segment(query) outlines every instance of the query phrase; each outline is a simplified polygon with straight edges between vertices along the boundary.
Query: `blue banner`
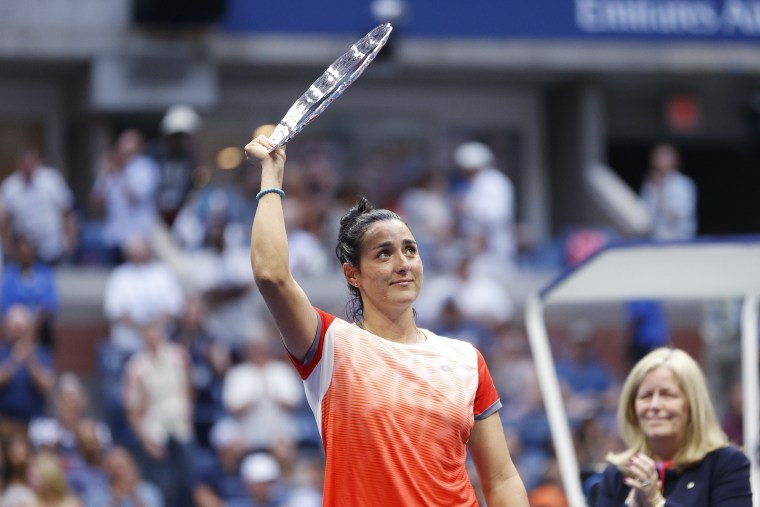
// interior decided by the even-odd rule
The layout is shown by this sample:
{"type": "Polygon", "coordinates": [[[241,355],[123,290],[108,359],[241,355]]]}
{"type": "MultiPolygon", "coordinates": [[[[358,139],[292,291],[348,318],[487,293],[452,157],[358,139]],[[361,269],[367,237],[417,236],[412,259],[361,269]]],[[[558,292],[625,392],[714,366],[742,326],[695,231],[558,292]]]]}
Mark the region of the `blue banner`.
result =
{"type": "MultiPolygon", "coordinates": [[[[465,2],[446,0],[399,0],[404,2],[408,11],[406,22],[394,24],[398,35],[428,37],[555,39],[613,39],[665,41],[669,40],[714,41],[718,40],[760,42],[760,0],[469,0],[465,2]]],[[[371,0],[332,0],[325,2],[310,0],[287,0],[265,4],[251,0],[229,0],[229,7],[219,29],[228,32],[292,33],[325,33],[362,35],[381,21],[371,15],[371,0]]]]}

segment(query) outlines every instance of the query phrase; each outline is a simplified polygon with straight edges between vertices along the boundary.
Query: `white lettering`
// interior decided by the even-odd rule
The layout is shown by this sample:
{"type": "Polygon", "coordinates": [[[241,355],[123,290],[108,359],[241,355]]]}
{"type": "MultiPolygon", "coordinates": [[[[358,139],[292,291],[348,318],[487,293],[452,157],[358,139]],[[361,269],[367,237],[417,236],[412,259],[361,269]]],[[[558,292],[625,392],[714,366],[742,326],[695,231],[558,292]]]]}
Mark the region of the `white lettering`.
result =
{"type": "Polygon", "coordinates": [[[739,33],[745,35],[757,35],[760,31],[760,4],[756,2],[751,4],[740,0],[727,0],[724,6],[722,15],[723,21],[723,29],[724,33],[731,34],[739,33]]]}
{"type": "Polygon", "coordinates": [[[603,27],[600,28],[598,24],[599,14],[598,2],[595,0],[576,0],[575,16],[577,25],[585,32],[595,32],[604,31],[603,27]]]}
{"type": "MultiPolygon", "coordinates": [[[[721,20],[715,6],[707,0],[575,0],[576,23],[582,31],[590,33],[620,33],[680,35],[708,35],[716,33],[720,29],[721,20]]],[[[760,6],[756,1],[753,6],[760,6]]],[[[732,0],[739,3],[743,0],[732,0]]]]}

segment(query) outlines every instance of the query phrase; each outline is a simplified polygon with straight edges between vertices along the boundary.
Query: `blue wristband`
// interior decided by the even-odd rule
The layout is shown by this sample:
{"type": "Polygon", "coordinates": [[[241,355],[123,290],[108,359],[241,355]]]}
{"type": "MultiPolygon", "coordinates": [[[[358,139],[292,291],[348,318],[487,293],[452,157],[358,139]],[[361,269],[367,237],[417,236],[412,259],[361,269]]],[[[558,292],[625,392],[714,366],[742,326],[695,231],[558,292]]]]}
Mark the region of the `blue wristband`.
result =
{"type": "Polygon", "coordinates": [[[255,197],[257,201],[259,201],[261,197],[269,193],[275,193],[279,194],[281,198],[284,198],[285,194],[285,193],[282,189],[278,188],[268,188],[261,190],[255,197]]]}

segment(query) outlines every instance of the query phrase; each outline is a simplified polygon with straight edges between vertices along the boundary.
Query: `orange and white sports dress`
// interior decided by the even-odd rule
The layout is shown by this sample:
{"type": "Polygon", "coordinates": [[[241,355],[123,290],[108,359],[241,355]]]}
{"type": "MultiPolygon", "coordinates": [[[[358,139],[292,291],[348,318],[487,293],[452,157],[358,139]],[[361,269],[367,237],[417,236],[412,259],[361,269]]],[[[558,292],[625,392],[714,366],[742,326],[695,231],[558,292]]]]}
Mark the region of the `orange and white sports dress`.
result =
{"type": "Polygon", "coordinates": [[[475,420],[487,417],[502,407],[486,364],[480,353],[469,343],[438,336],[425,330],[426,342],[412,345],[400,344],[379,337],[318,309],[319,327],[315,342],[302,364],[292,360],[304,382],[307,398],[319,428],[326,457],[323,505],[328,507],[477,506],[477,501],[466,471],[466,444],[475,420]]]}

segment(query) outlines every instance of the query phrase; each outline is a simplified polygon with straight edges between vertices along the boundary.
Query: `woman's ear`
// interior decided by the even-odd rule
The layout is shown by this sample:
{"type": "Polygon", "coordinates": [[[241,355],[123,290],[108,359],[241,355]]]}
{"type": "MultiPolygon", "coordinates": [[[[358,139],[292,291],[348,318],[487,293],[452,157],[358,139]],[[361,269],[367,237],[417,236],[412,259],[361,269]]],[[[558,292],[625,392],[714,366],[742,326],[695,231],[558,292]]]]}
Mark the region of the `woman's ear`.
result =
{"type": "Polygon", "coordinates": [[[350,263],[343,263],[343,272],[348,284],[354,287],[358,287],[358,269],[350,263]]]}

